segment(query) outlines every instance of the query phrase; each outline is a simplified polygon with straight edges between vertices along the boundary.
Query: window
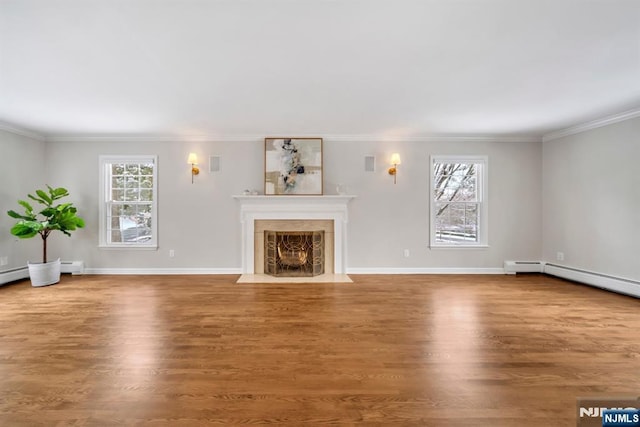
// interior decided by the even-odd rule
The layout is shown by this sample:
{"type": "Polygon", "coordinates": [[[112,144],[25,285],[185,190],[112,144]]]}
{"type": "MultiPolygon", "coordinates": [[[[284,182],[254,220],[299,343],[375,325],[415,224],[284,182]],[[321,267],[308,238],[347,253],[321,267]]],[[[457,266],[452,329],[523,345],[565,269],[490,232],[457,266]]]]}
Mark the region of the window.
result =
{"type": "Polygon", "coordinates": [[[483,156],[431,156],[431,224],[430,247],[452,247],[467,246],[478,247],[487,245],[487,217],[486,188],[487,158],[483,156]]]}
{"type": "Polygon", "coordinates": [[[157,249],[157,160],[156,156],[100,156],[101,175],[100,190],[100,246],[114,248],[140,248],[157,249]]]}

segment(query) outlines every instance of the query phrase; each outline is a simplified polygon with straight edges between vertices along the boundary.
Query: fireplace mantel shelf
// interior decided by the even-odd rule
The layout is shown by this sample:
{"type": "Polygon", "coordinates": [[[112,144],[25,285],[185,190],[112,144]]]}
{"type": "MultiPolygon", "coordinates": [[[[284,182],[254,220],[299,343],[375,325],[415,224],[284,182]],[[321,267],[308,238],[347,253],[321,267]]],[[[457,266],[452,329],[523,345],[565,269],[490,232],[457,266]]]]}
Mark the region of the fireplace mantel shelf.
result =
{"type": "Polygon", "coordinates": [[[332,202],[336,203],[347,202],[356,197],[355,195],[310,195],[306,196],[296,195],[232,195],[233,198],[241,201],[269,202],[289,201],[300,202],[304,201],[311,202],[332,202]]]}

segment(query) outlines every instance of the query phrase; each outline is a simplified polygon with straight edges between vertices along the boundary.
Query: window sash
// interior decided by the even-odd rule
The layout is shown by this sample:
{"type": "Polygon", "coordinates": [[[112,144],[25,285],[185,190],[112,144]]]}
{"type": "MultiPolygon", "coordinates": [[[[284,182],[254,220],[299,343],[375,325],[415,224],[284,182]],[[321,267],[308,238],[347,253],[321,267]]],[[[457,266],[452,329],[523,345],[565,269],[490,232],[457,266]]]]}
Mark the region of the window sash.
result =
{"type": "Polygon", "coordinates": [[[111,201],[107,202],[106,231],[107,244],[115,244],[134,245],[153,240],[153,227],[150,226],[156,221],[150,213],[153,209],[153,203],[149,202],[132,202],[128,201],[122,202],[111,201]],[[131,212],[130,207],[136,207],[131,212]]]}
{"type": "Polygon", "coordinates": [[[486,194],[486,176],[487,158],[483,156],[431,156],[430,190],[430,247],[482,247],[487,245],[487,207],[485,202],[486,194]],[[469,175],[469,167],[463,167],[452,173],[441,173],[436,176],[440,166],[449,164],[473,165],[474,170],[469,175]]]}
{"type": "Polygon", "coordinates": [[[137,156],[100,156],[100,167],[102,171],[100,186],[100,228],[99,247],[114,248],[119,247],[149,249],[157,248],[157,156],[137,156]],[[149,165],[152,169],[149,174],[149,165]]]}
{"type": "Polygon", "coordinates": [[[480,203],[476,202],[454,202],[447,201],[443,202],[437,202],[435,211],[436,213],[435,241],[439,243],[464,243],[472,242],[476,243],[479,241],[478,230],[478,216],[480,209],[480,203]],[[456,210],[459,221],[451,221],[451,213],[456,210]],[[442,217],[449,218],[445,225],[439,226],[442,217]]]}

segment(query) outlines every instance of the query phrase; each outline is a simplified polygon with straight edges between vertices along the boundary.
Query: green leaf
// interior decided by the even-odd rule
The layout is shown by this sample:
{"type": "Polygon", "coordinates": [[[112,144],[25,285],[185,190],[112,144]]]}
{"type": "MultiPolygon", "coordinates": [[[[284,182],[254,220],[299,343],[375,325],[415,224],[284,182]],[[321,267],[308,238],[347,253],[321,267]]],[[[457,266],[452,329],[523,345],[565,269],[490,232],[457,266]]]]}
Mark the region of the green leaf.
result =
{"type": "Polygon", "coordinates": [[[40,212],[41,215],[45,217],[50,217],[54,216],[57,212],[57,210],[56,209],[51,207],[47,207],[40,212]]]}
{"type": "Polygon", "coordinates": [[[47,193],[42,190],[36,190],[36,194],[49,205],[51,205],[52,201],[52,198],[47,195],[47,193]]]}
{"type": "Polygon", "coordinates": [[[47,186],[51,195],[53,200],[56,200],[63,197],[68,196],[68,190],[62,187],[60,187],[53,189],[52,187],[48,186],[47,186]]]}
{"type": "Polygon", "coordinates": [[[70,209],[72,206],[72,204],[70,203],[65,203],[57,206],[56,209],[59,212],[63,212],[70,209]]]}
{"type": "Polygon", "coordinates": [[[28,215],[32,215],[33,207],[27,202],[23,200],[19,200],[18,203],[25,208],[25,210],[28,215]]]}
{"type": "Polygon", "coordinates": [[[6,213],[9,215],[9,216],[15,219],[30,220],[34,220],[36,219],[32,216],[28,216],[22,215],[12,210],[11,210],[6,213]]]}
{"type": "Polygon", "coordinates": [[[38,222],[30,221],[20,221],[11,228],[11,234],[19,238],[30,238],[36,235],[40,230],[41,226],[38,222]]]}

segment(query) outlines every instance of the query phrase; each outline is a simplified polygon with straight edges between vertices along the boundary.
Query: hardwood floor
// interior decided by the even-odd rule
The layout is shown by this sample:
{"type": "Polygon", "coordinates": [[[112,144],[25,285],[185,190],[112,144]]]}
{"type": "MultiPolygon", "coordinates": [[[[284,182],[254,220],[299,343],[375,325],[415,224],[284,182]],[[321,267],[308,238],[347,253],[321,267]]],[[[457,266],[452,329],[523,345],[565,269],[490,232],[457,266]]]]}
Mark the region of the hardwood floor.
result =
{"type": "Polygon", "coordinates": [[[354,283],[283,284],[235,284],[236,276],[64,276],[60,285],[32,289],[27,281],[0,287],[0,426],[74,425],[81,426],[135,425],[176,426],[259,424],[291,425],[570,426],[576,425],[576,397],[615,394],[640,395],[640,300],[540,275],[509,276],[353,275],[354,283]]]}

